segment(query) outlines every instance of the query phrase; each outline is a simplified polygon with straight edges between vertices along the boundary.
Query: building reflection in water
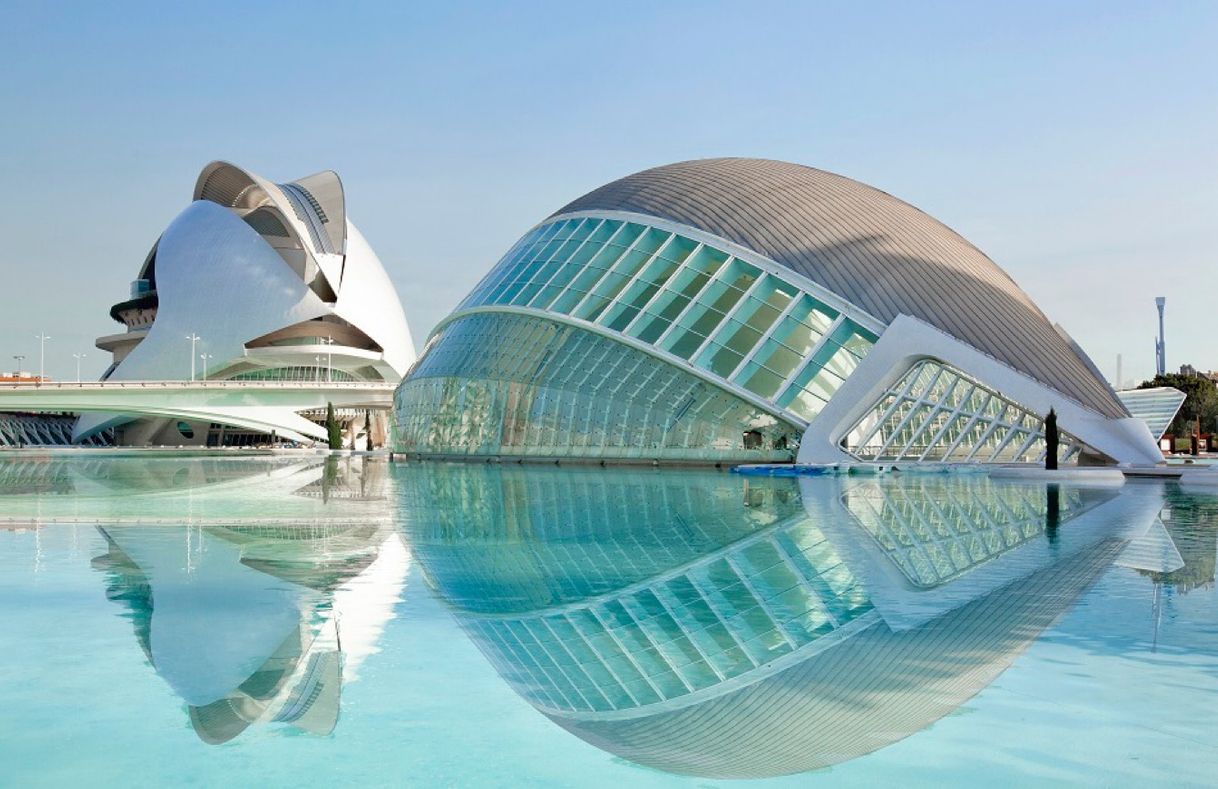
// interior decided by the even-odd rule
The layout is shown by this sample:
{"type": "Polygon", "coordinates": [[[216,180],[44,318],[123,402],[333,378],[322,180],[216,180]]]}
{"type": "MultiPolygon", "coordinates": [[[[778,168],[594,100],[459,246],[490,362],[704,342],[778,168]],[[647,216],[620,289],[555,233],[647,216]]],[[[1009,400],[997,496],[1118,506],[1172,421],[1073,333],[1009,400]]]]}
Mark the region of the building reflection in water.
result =
{"type": "Polygon", "coordinates": [[[232,740],[253,724],[277,722],[311,734],[330,734],[338,721],[342,684],[356,680],[360,663],[373,651],[402,591],[410,563],[409,550],[387,516],[384,463],[328,462],[291,469],[289,498],[313,498],[325,503],[308,518],[274,518],[286,501],[270,495],[248,517],[164,525],[108,523],[98,527],[106,541],[108,552],[94,559],[94,566],[105,574],[107,596],[125,606],[139,644],[158,675],[185,701],[191,725],[201,740],[214,745],[232,740]],[[379,500],[375,510],[353,511],[360,503],[379,500]]]}
{"type": "Polygon", "coordinates": [[[424,465],[401,475],[409,541],[428,581],[494,667],[519,695],[561,727],[608,752],[664,771],[710,777],[756,777],[803,772],[855,758],[924,729],[986,687],[1118,559],[1135,565],[1170,540],[1159,520],[1162,488],[1129,486],[1122,491],[1061,487],[1053,513],[1045,486],[945,475],[769,479],[696,472],[424,465]]]}

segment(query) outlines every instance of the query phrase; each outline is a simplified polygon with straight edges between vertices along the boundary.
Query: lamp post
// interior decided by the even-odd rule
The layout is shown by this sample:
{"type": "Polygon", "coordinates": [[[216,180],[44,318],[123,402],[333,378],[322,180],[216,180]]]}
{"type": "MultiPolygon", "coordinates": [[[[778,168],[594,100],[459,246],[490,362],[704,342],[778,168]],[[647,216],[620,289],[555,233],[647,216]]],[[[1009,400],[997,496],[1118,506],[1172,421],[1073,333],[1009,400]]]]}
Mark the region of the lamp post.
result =
{"type": "Polygon", "coordinates": [[[45,341],[52,338],[44,332],[34,336],[40,340],[40,356],[39,379],[40,384],[45,377],[45,341]]]}
{"type": "Polygon", "coordinates": [[[208,376],[208,360],[209,360],[215,357],[211,354],[207,353],[199,354],[199,358],[202,360],[203,368],[203,380],[207,380],[208,376]]]}
{"type": "Polygon", "coordinates": [[[83,353],[75,353],[72,354],[76,361],[76,382],[81,384],[81,360],[87,355],[83,353]]]}
{"type": "Polygon", "coordinates": [[[18,354],[13,356],[13,357],[17,364],[17,368],[15,372],[16,373],[15,377],[19,377],[22,371],[22,367],[23,361],[26,357],[22,354],[18,354]]]}
{"type": "Polygon", "coordinates": [[[320,369],[321,355],[315,355],[315,381],[320,383],[321,375],[321,367],[320,369]]]}
{"type": "Polygon", "coordinates": [[[327,382],[332,382],[332,346],[335,341],[332,336],[328,335],[323,342],[327,345],[327,382]]]}
{"type": "Polygon", "coordinates": [[[201,338],[193,332],[185,338],[191,341],[191,375],[190,380],[193,382],[196,378],[196,365],[195,358],[196,344],[201,338]]]}

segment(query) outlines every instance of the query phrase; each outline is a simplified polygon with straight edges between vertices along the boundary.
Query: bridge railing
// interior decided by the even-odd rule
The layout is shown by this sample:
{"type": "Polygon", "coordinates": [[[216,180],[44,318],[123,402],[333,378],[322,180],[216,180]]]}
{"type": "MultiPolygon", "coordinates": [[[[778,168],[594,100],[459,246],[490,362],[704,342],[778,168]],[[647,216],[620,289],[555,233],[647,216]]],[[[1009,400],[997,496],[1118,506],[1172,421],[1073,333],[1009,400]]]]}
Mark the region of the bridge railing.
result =
{"type": "Polygon", "coordinates": [[[146,381],[62,382],[36,381],[0,382],[0,390],[31,389],[144,389],[148,388],[207,389],[291,389],[366,390],[394,389],[397,383],[387,382],[339,382],[317,381],[246,381],[224,380],[194,381],[150,380],[146,381]]]}

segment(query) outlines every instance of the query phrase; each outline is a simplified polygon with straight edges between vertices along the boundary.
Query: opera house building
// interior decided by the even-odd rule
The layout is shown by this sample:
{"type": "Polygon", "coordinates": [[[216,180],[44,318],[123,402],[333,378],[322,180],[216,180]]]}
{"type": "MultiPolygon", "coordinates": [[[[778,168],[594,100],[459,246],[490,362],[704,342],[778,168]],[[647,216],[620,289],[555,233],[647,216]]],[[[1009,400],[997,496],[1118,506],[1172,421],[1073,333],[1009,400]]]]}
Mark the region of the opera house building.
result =
{"type": "Polygon", "coordinates": [[[347,215],[345,193],[338,175],[329,170],[278,185],[230,163],[212,162],[199,174],[190,204],[162,232],[135,273],[128,297],[110,308],[109,315],[122,329],[97,338],[96,345],[113,358],[100,383],[75,384],[48,382],[5,389],[0,404],[0,445],[49,443],[212,446],[325,441],[325,408],[332,403],[348,440],[366,444],[365,425],[375,445],[387,444],[392,391],[414,360],[414,348],[399,297],[379,259],[347,215]]]}
{"type": "Polygon", "coordinates": [[[1060,460],[1099,464],[1160,462],[1161,455],[1144,422],[1134,419],[1082,350],[987,255],[932,217],[878,189],[821,170],[777,161],[727,158],[682,162],[629,175],[578,198],[529,230],[429,337],[423,353],[395,394],[396,450],[410,455],[475,458],[589,459],[652,462],[1037,462],[1046,453],[1042,421],[1052,407],[1060,419],[1060,460]]]}

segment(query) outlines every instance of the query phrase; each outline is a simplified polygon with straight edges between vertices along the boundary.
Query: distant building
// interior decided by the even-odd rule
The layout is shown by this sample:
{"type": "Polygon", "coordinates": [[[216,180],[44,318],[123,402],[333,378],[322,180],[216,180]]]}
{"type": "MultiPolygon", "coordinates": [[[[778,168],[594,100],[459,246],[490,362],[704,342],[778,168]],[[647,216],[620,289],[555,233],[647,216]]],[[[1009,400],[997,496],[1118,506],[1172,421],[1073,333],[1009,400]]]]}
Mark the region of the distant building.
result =
{"type": "Polygon", "coordinates": [[[45,388],[39,391],[0,391],[0,410],[74,411],[81,414],[70,439],[77,443],[112,432],[118,444],[215,445],[268,442],[273,437],[302,441],[324,440],[323,422],[327,402],[333,402],[350,438],[362,430],[368,410],[375,409],[371,427],[378,444],[385,441],[390,394],[416,356],[400,300],[379,259],[347,216],[343,185],[330,170],[279,185],[228,163],[214,162],[199,174],[191,202],[158,238],[136,273],[128,298],[110,308],[110,315],[124,330],[97,338],[97,347],[112,354],[112,362],[101,378],[108,384],[131,382],[126,394],[118,387],[45,388]],[[177,382],[154,396],[135,382],[177,382]],[[182,385],[192,380],[225,383],[229,388],[182,385]]]}

